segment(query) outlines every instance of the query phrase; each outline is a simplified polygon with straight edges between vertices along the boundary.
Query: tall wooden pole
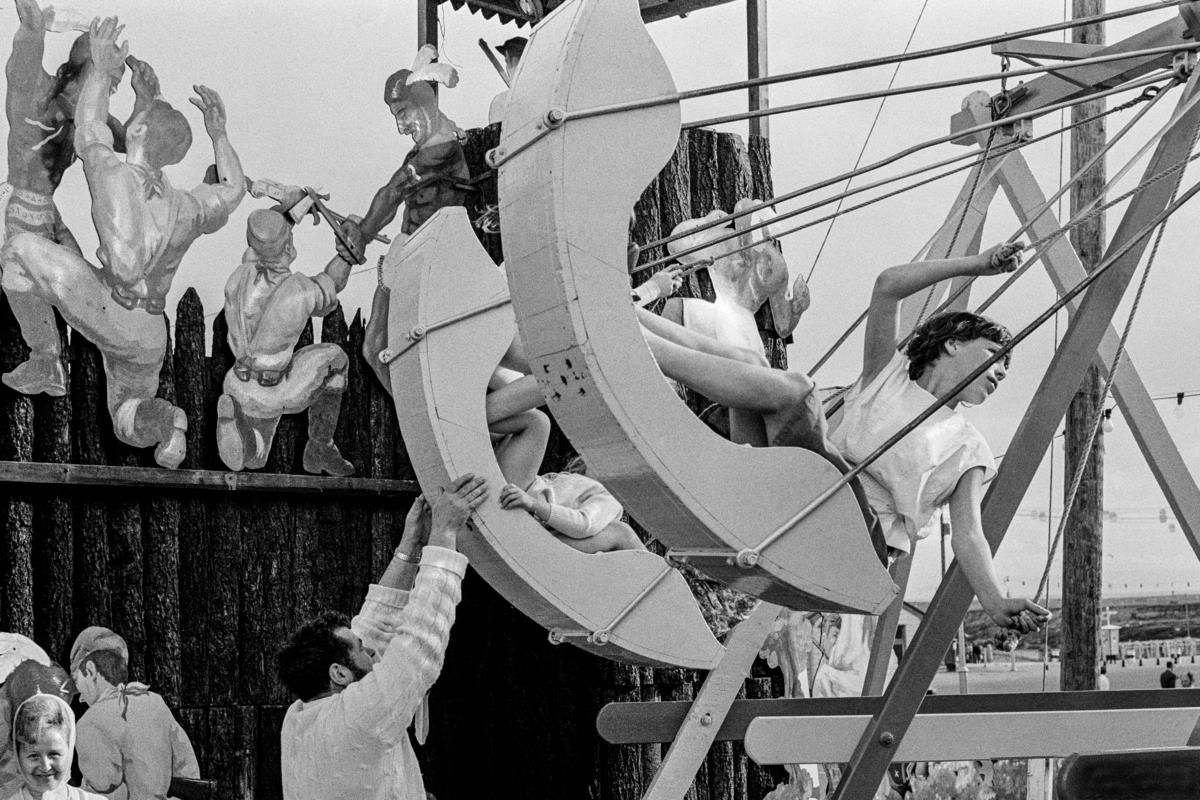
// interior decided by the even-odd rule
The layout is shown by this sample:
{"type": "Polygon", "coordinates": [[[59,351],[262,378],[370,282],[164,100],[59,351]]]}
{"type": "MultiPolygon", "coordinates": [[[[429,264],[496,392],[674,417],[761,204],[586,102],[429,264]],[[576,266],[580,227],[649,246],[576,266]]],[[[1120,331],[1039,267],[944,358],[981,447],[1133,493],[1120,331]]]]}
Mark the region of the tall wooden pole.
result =
{"type": "MultiPolygon", "coordinates": [[[[1085,470],[1063,536],[1062,671],[1061,690],[1095,690],[1099,655],[1099,623],[1102,577],[1103,478],[1104,431],[1098,431],[1090,456],[1086,449],[1091,424],[1102,408],[1102,375],[1094,365],[1089,370],[1066,414],[1064,486],[1067,492],[1077,469],[1085,470]]],[[[1106,239],[1103,214],[1071,231],[1071,240],[1085,268],[1091,271],[1102,258],[1106,239]]],[[[1098,120],[1073,129],[1071,137],[1071,173],[1075,173],[1106,144],[1106,121],[1098,120]]],[[[1070,199],[1072,215],[1102,193],[1107,174],[1103,160],[1072,187],[1070,199]]],[[[1102,23],[1073,28],[1073,42],[1104,45],[1104,27],[1102,23]]],[[[1072,14],[1076,18],[1104,13],[1105,0],[1072,0],[1072,14]]],[[[1073,124],[1104,110],[1104,99],[1076,105],[1072,110],[1073,124]]]]}

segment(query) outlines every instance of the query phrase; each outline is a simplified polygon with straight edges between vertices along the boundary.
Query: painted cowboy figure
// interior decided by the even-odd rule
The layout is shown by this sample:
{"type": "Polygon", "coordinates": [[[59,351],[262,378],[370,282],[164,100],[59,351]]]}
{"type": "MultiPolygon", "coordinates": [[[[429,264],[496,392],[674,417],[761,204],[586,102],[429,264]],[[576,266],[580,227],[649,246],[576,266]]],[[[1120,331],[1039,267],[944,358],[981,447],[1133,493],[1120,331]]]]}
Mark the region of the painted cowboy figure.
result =
{"type": "MultiPolygon", "coordinates": [[[[226,133],[226,112],[218,94],[199,85],[191,102],[201,109],[213,147],[220,182],[186,191],[173,188],[162,173],[163,167],[180,162],[191,146],[191,131],[183,114],[156,97],[126,126],[126,160],[118,158],[107,122],[110,90],[122,73],[128,46],[116,47],[120,29],[115,18],[93,22],[89,43],[93,65],[84,79],[76,112],[75,148],[83,162],[92,201],[92,218],[100,240],[98,268],[85,260],[78,251],[25,231],[11,237],[0,252],[4,288],[14,307],[36,299],[59,310],[68,324],[97,345],[103,356],[107,382],[107,403],[117,439],[135,447],[155,446],[156,462],[175,469],[185,457],[187,420],[183,410],[155,396],[169,336],[163,313],[167,292],[185,253],[197,237],[220,229],[244,196],[244,174],[226,133]]],[[[18,315],[24,338],[32,351],[30,362],[60,362],[61,344],[55,327],[18,315]]]]}

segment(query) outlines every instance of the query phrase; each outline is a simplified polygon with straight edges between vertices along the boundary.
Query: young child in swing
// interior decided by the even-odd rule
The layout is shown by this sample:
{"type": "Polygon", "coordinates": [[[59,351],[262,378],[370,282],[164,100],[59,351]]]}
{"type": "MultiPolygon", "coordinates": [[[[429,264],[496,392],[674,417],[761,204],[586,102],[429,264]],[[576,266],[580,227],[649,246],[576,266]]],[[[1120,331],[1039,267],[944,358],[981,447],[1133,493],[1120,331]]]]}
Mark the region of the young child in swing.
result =
{"type": "MultiPolygon", "coordinates": [[[[518,339],[514,339],[500,369],[492,380],[486,406],[486,416],[490,432],[502,438],[495,445],[496,456],[506,481],[499,498],[502,508],[525,510],[565,544],[588,554],[631,549],[645,549],[643,544],[629,525],[622,521],[623,507],[601,483],[585,475],[586,466],[579,456],[571,460],[563,472],[538,475],[550,431],[549,418],[535,408],[545,403],[541,389],[528,371],[528,365],[518,339]]],[[[658,298],[672,294],[680,285],[679,267],[660,271],[633,291],[634,301],[641,307],[658,298]]]]}
{"type": "MultiPolygon", "coordinates": [[[[901,265],[884,270],[876,280],[868,315],[862,374],[846,396],[843,417],[837,429],[830,435],[811,379],[802,373],[769,368],[760,354],[726,345],[643,311],[638,311],[649,348],[663,373],[724,405],[761,414],[766,443],[776,446],[802,446],[820,453],[846,471],[849,461],[860,461],[1012,339],[1006,328],[971,312],[952,312],[935,316],[918,327],[904,351],[898,352],[898,309],[903,298],[952,277],[997,275],[1017,269],[1022,244],[1002,244],[978,255],[901,265]]],[[[980,512],[983,482],[994,472],[991,452],[981,434],[956,409],[961,403],[978,404],[987,399],[1006,375],[1008,358],[995,364],[869,467],[861,476],[866,497],[881,522],[889,550],[907,552],[913,540],[929,535],[928,524],[939,506],[949,503],[953,550],[986,613],[999,625],[1026,633],[1042,627],[1050,612],[1026,599],[1005,598],[983,532],[980,512]]]]}

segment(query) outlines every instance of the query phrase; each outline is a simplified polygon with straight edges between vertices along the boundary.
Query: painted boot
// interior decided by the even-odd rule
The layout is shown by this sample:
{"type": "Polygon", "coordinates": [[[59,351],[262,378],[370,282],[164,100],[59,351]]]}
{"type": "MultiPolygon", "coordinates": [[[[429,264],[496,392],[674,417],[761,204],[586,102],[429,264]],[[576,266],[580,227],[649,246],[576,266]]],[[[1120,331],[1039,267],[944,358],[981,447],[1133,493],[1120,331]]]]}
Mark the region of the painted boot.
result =
{"type": "Polygon", "coordinates": [[[53,397],[63,397],[67,391],[65,370],[59,357],[47,354],[31,354],[30,358],[11,371],[0,376],[3,383],[16,391],[26,395],[46,394],[53,397]]]}

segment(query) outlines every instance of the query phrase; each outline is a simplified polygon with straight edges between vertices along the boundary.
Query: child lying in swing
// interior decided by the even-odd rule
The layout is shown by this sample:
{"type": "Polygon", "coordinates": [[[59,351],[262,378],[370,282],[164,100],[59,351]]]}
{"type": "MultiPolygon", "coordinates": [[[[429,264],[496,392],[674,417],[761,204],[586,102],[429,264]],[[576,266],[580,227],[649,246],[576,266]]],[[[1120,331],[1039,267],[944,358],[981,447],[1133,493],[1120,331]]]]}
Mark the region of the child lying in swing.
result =
{"type": "MultiPolygon", "coordinates": [[[[542,391],[532,376],[518,338],[514,340],[499,369],[492,379],[486,403],[486,418],[490,432],[499,439],[495,446],[496,457],[506,481],[499,498],[502,508],[525,510],[566,545],[586,553],[645,548],[631,527],[622,521],[623,507],[600,482],[586,476],[583,458],[575,457],[561,473],[537,474],[545,453],[550,427],[548,417],[536,408],[545,402],[542,391]]],[[[660,271],[633,291],[633,299],[639,307],[676,291],[681,283],[679,267],[660,271]]]]}

